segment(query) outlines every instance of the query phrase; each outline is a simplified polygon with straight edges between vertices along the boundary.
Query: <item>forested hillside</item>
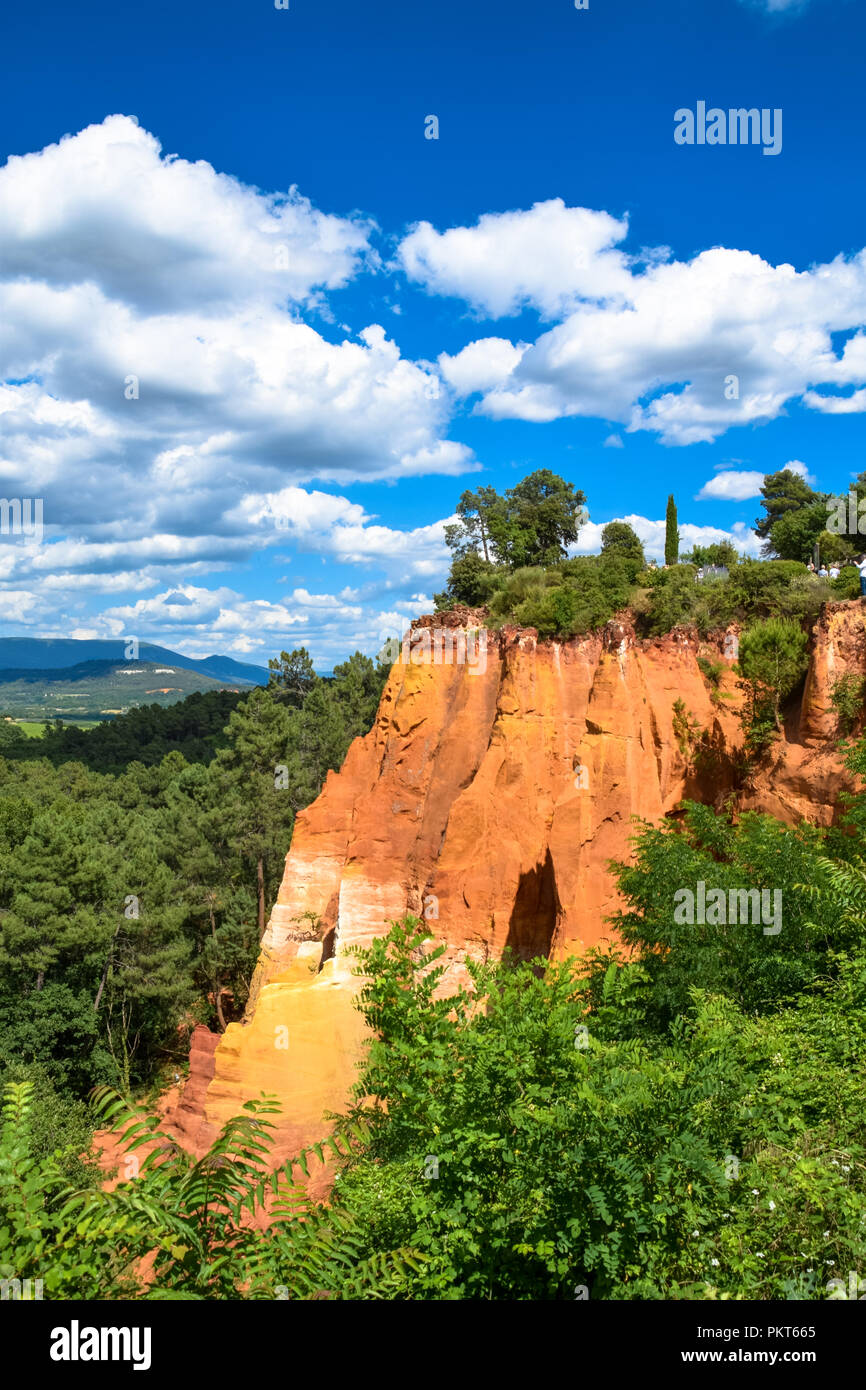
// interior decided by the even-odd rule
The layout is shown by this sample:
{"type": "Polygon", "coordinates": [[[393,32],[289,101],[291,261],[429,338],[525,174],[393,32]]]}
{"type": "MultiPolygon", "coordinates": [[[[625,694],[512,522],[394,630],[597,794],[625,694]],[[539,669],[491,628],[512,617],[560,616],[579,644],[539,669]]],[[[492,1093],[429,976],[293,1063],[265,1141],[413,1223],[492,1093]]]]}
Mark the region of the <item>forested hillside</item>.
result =
{"type": "Polygon", "coordinates": [[[91,731],[55,728],[39,741],[7,736],[0,760],[0,1071],[5,1079],[39,1073],[66,1098],[83,1098],[94,1083],[106,1082],[129,1092],[184,1062],[190,1025],[199,1020],[219,1029],[242,1012],[267,912],[276,892],[295,814],[317,796],[328,770],[338,768],[352,739],[370,728],[385,672],[358,654],[336,669],[333,680],[320,680],[304,650],[283,656],[268,685],[243,698],[223,693],[196,695],[171,709],[145,708],[91,731]]]}

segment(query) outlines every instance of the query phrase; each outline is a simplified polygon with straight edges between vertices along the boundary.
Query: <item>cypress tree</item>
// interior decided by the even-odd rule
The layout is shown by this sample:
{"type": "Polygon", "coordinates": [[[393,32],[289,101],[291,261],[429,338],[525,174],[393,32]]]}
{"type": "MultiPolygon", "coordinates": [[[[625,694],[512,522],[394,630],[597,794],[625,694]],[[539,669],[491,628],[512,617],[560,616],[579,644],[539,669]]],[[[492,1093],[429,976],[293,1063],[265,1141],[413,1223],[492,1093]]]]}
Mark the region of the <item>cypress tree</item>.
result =
{"type": "Polygon", "coordinates": [[[679,534],[677,522],[677,509],[672,493],[668,499],[666,515],[665,564],[669,566],[678,564],[679,540],[679,534]]]}

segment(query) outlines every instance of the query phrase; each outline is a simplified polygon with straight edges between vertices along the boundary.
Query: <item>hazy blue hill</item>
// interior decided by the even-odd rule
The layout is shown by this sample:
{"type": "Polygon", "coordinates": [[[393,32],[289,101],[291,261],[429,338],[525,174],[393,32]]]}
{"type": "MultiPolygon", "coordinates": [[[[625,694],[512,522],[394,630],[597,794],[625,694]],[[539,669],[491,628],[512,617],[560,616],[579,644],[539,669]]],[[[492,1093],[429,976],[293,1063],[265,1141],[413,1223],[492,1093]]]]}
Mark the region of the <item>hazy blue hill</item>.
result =
{"type": "Polygon", "coordinates": [[[86,660],[70,667],[40,668],[14,667],[0,668],[0,713],[22,720],[85,720],[109,718],[133,708],[150,705],[169,706],[196,692],[203,693],[229,689],[246,695],[252,687],[247,683],[213,676],[177,663],[147,661],[121,662],[113,660],[86,660]]]}
{"type": "MultiPolygon", "coordinates": [[[[52,679],[56,679],[58,671],[67,672],[85,662],[128,663],[125,639],[0,638],[0,673],[8,671],[39,671],[52,672],[52,679]]],[[[139,660],[144,663],[181,667],[221,682],[230,682],[234,685],[267,684],[268,673],[265,668],[243,663],[216,654],[204,659],[194,659],[155,644],[141,643],[139,650],[139,660]]]]}

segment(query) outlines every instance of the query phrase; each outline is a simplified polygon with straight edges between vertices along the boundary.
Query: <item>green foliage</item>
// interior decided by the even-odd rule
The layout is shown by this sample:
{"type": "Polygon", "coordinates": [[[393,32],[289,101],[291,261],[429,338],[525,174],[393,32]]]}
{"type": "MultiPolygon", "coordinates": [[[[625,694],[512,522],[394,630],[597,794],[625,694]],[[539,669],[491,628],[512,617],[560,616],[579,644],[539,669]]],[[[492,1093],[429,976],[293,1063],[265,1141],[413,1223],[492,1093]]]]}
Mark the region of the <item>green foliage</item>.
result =
{"type": "Polygon", "coordinates": [[[567,636],[588,632],[602,626],[628,602],[632,585],[633,561],[613,552],[597,557],[578,557],[551,568],[526,567],[506,576],[490,601],[490,621],[494,624],[508,622],[536,628],[542,637],[567,636]]]}
{"type": "Polygon", "coordinates": [[[662,581],[656,583],[653,592],[653,600],[648,623],[648,629],[651,635],[661,635],[692,621],[698,599],[694,565],[677,564],[675,568],[662,573],[662,581]]]}
{"type": "Polygon", "coordinates": [[[457,559],[480,553],[486,563],[490,563],[492,547],[490,540],[491,518],[503,509],[503,500],[492,486],[483,486],[474,493],[468,490],[463,492],[455,509],[460,521],[445,527],[445,541],[457,559]]]}
{"type": "Polygon", "coordinates": [[[678,563],[680,538],[677,521],[677,511],[673,494],[669,496],[666,511],[665,560],[666,566],[673,566],[678,563]]]}
{"type": "Polygon", "coordinates": [[[757,752],[765,745],[779,725],[781,704],[790,696],[804,677],[808,664],[807,646],[808,638],[798,623],[789,619],[770,618],[756,624],[742,633],[739,646],[739,665],[747,698],[743,713],[749,752],[757,752]]]}
{"type": "Polygon", "coordinates": [[[773,553],[782,559],[808,563],[812,556],[815,544],[824,532],[827,520],[827,503],[819,499],[809,505],[786,511],[773,525],[769,537],[773,553]]]}
{"type": "Polygon", "coordinates": [[[576,542],[580,528],[585,518],[584,493],[548,469],[540,469],[529,475],[514,487],[506,491],[501,505],[494,509],[490,518],[490,530],[495,557],[510,569],[535,565],[549,566],[565,558],[567,546],[576,542]]]}
{"type": "MultiPolygon", "coordinates": [[[[332,680],[313,679],[300,704],[277,672],[274,689],[255,688],[244,701],[231,701],[226,728],[212,738],[213,698],[197,696],[154,716],[141,709],[124,722],[121,741],[109,745],[102,728],[80,736],[98,763],[116,756],[126,760],[119,774],[91,771],[79,761],[0,760],[0,1075],[15,1063],[38,1067],[65,1096],[83,1097],[95,1083],[112,1083],[126,1092],[149,1082],[165,1065],[185,1061],[188,1030],[198,1019],[222,1030],[246,1003],[268,906],[276,896],[296,813],[316,797],[329,770],[340,767],[352,738],[368,732],[386,672],[358,653],[336,669],[332,680]],[[131,757],[139,736],[146,757],[155,748],[154,730],[164,717],[189,735],[196,727],[210,739],[208,760],[190,764],[175,750],[149,766],[131,757]]],[[[288,655],[280,671],[309,673],[302,652],[288,655]]]]}
{"type": "Polygon", "coordinates": [[[358,1086],[356,1110],[372,1131],[340,1172],[340,1199],[355,1214],[368,1254],[404,1246],[422,1251],[425,1263],[407,1275],[399,1294],[417,1299],[745,1298],[826,1297],[826,1279],[862,1265],[864,1180],[863,1081],[856,1059],[863,1044],[866,975],[861,958],[837,953],[863,943],[855,918],[839,940],[832,932],[833,908],[794,886],[798,875],[821,872],[816,842],[753,816],[743,830],[714,826],[713,812],[693,808],[707,819],[692,826],[685,848],[702,874],[749,884],[755,874],[778,875],[797,894],[785,947],[750,926],[732,943],[719,930],[673,930],[673,885],[682,883],[681,836],[671,827],[654,835],[624,888],[634,907],[631,957],[596,951],[587,963],[469,966],[470,987],[439,1000],[444,950],[425,940],[425,926],[409,918],[361,954],[363,1011],[374,1033],[358,1086]]]}
{"type": "MultiPolygon", "coordinates": [[[[658,1027],[670,1025],[678,1014],[688,1013],[690,992],[693,987],[724,994],[747,1012],[767,1010],[833,974],[832,955],[856,941],[856,936],[840,930],[830,902],[817,914],[810,891],[801,885],[825,881],[820,832],[805,824],[791,830],[769,817],[746,812],[735,827],[709,808],[687,802],[684,820],[657,828],[641,824],[636,834],[633,863],[616,865],[619,886],[630,906],[611,919],[626,945],[634,949],[655,983],[649,1015],[658,1027]],[[729,895],[731,890],[756,889],[781,893],[782,930],[772,934],[773,923],[678,923],[676,893],[682,889],[696,890],[698,882],[729,895]]],[[[775,901],[771,896],[764,905],[772,917],[775,901]]]]}
{"type": "Polygon", "coordinates": [[[677,698],[673,704],[673,732],[679,750],[687,760],[691,760],[696,745],[702,732],[700,725],[688,709],[681,698],[677,698]]]}
{"type": "Polygon", "coordinates": [[[311,1202],[297,1184],[298,1175],[309,1175],[311,1158],[323,1159],[326,1147],[334,1157],[346,1157],[352,1145],[365,1137],[363,1121],[273,1170],[268,1162],[277,1105],[265,1099],[246,1103],[244,1114],[229,1121],[203,1158],[195,1161],[157,1128],[154,1120],[106,1090],[97,1096],[96,1113],[118,1133],[131,1172],[135,1163],[139,1173],[109,1192],[94,1186],[78,1190],[65,1179],[61,1152],[47,1157],[36,1152],[33,1128],[34,1086],[25,1082],[5,1088],[0,1143],[0,1278],[41,1279],[48,1299],[244,1299],[382,1298],[421,1264],[411,1252],[388,1251],[365,1260],[353,1217],[335,1201],[326,1209],[311,1202]],[[265,1240],[255,1224],[266,1212],[269,1224],[265,1240]]]}
{"type": "Polygon", "coordinates": [[[727,579],[701,583],[694,583],[696,571],[692,565],[681,564],[670,570],[647,571],[642,579],[651,589],[650,602],[644,625],[649,635],[660,635],[679,625],[693,623],[703,635],[736,622],[742,624],[759,619],[778,617],[807,621],[814,620],[822,603],[834,596],[834,586],[809,573],[805,565],[795,562],[745,560],[730,569],[727,579]]]}
{"type": "Polygon", "coordinates": [[[715,659],[704,655],[697,655],[697,665],[713,691],[718,691],[725,668],[724,662],[715,659]]]}
{"type": "Polygon", "coordinates": [[[19,725],[10,719],[2,718],[0,722],[0,755],[9,756],[12,751],[18,749],[23,749],[24,744],[28,741],[26,735],[19,725]]]}
{"type": "Polygon", "coordinates": [[[28,1114],[28,1123],[31,1153],[36,1160],[44,1161],[54,1157],[66,1180],[81,1189],[98,1185],[105,1177],[92,1155],[91,1148],[95,1119],[92,1107],[86,1102],[78,1099],[53,1084],[50,1074],[40,1065],[14,1061],[9,1063],[0,1077],[0,1095],[12,1084],[28,1083],[32,1088],[32,1104],[28,1114]]]}
{"type": "Polygon", "coordinates": [[[863,712],[864,698],[866,698],[866,679],[852,672],[848,672],[839,676],[833,681],[830,697],[832,706],[837,716],[840,734],[845,737],[851,733],[863,712]]]}
{"type": "Polygon", "coordinates": [[[835,580],[830,581],[830,586],[832,593],[832,597],[838,600],[852,600],[860,597],[860,576],[859,571],[854,565],[848,565],[841,569],[839,577],[835,580]]]}
{"type": "Polygon", "coordinates": [[[739,555],[733,543],[726,541],[710,544],[706,546],[694,545],[689,555],[682,557],[698,567],[721,567],[732,569],[736,567],[739,562],[739,555]]]}
{"type": "MultiPolygon", "coordinates": [[[[757,519],[754,528],[758,536],[765,541],[764,553],[777,554],[782,558],[808,560],[811,556],[799,554],[785,555],[776,547],[776,527],[786,516],[814,508],[825,501],[824,495],[814,491],[799,474],[788,468],[767,476],[761,489],[763,516],[757,519]]],[[[827,524],[826,505],[814,536],[827,524]]],[[[818,519],[816,512],[812,519],[813,526],[818,519]]],[[[797,533],[791,531],[789,539],[797,533]]],[[[782,539],[788,534],[782,531],[782,539]]]]}
{"type": "Polygon", "coordinates": [[[847,536],[823,530],[817,537],[821,560],[829,565],[835,562],[842,563],[850,559],[859,551],[847,536]]]}
{"type": "Polygon", "coordinates": [[[606,525],[602,531],[602,555],[606,557],[618,556],[630,565],[632,583],[646,563],[642,543],[633,528],[626,523],[614,521],[606,525]]]}
{"type": "Polygon", "coordinates": [[[434,595],[435,608],[440,611],[452,608],[458,603],[473,607],[485,604],[507,573],[504,567],[495,566],[473,550],[469,550],[454,559],[451,566],[447,590],[434,595]]]}
{"type": "Polygon", "coordinates": [[[278,658],[269,659],[268,666],[269,671],[268,690],[278,698],[295,707],[301,707],[307,695],[316,685],[318,678],[315,672],[312,660],[305,647],[289,653],[282,651],[278,658]]]}
{"type": "Polygon", "coordinates": [[[454,557],[447,590],[436,596],[437,609],[445,609],[457,603],[483,603],[497,585],[497,571],[509,572],[527,567],[548,567],[565,559],[568,545],[574,543],[585,518],[585,494],[548,469],[537,470],[500,496],[491,486],[463,493],[456,508],[460,521],[445,527],[445,539],[454,557]]]}
{"type": "MultiPolygon", "coordinates": [[[[0,755],[18,760],[47,759],[55,765],[74,761],[98,772],[122,773],[133,762],[151,767],[173,752],[179,752],[187,762],[209,763],[219,747],[224,746],[224,729],[230,715],[244,697],[230,690],[194,694],[170,706],[146,705],[86,730],[57,721],[46,726],[42,738],[0,740],[0,755]]],[[[0,724],[0,729],[17,729],[17,725],[0,724]]]]}

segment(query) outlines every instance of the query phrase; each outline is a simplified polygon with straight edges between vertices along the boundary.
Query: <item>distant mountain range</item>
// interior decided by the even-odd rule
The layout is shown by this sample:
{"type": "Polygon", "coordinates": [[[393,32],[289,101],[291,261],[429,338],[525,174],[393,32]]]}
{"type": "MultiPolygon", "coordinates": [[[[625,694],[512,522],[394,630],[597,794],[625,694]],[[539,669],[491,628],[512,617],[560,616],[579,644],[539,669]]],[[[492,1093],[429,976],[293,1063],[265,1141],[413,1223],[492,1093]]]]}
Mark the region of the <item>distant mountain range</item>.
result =
{"type": "MultiPolygon", "coordinates": [[[[24,677],[24,672],[44,672],[47,679],[58,679],[62,672],[68,679],[70,668],[89,662],[117,663],[130,664],[127,639],[0,638],[0,681],[24,677]]],[[[214,655],[204,659],[194,659],[155,644],[141,643],[138,650],[138,660],[147,664],[179,667],[233,686],[267,685],[268,673],[266,668],[238,662],[229,657],[214,655]]]]}

